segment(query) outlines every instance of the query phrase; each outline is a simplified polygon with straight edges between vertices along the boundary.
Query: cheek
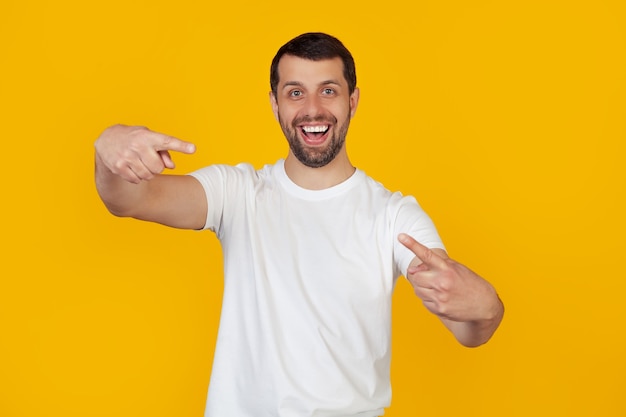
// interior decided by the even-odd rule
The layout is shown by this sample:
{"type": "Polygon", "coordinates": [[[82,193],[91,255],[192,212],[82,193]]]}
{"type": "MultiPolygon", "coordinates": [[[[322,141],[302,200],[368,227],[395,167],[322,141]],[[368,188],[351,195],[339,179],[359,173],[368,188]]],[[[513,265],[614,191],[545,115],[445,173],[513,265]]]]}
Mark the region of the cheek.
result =
{"type": "Polygon", "coordinates": [[[352,103],[348,102],[343,102],[341,106],[336,106],[333,110],[334,115],[336,116],[338,120],[344,120],[351,117],[353,113],[353,108],[352,103]]]}
{"type": "Polygon", "coordinates": [[[297,116],[297,111],[296,111],[292,108],[290,106],[286,106],[282,105],[284,106],[279,106],[277,109],[278,116],[283,122],[284,123],[291,124],[292,120],[297,116]]]}

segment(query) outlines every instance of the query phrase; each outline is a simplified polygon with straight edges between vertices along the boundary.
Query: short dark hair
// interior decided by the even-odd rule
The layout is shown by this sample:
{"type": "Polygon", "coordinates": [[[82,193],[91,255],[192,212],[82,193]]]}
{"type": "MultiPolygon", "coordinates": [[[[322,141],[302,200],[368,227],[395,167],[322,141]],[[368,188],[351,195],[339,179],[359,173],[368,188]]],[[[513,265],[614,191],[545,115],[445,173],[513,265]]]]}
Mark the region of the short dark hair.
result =
{"type": "Polygon", "coordinates": [[[317,32],[310,32],[298,36],[288,42],[279,49],[272,61],[270,71],[270,84],[272,93],[276,95],[279,81],[278,66],[280,59],[285,55],[290,55],[314,61],[318,61],[326,59],[341,58],[344,67],[343,72],[349,88],[349,93],[352,94],[356,88],[356,72],[354,60],[348,49],[336,38],[328,34],[317,32]]]}

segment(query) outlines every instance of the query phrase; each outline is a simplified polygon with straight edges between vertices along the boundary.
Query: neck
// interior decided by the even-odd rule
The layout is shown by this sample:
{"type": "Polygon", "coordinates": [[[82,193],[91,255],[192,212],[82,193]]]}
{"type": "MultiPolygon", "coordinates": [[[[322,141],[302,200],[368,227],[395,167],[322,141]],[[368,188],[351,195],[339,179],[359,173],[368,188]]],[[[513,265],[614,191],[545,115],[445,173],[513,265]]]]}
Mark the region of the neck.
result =
{"type": "Polygon", "coordinates": [[[355,168],[350,162],[344,147],[336,157],[328,164],[322,167],[316,168],[309,167],[301,163],[290,151],[285,161],[284,165],[286,174],[294,183],[303,188],[313,190],[319,190],[326,189],[341,183],[351,177],[355,173],[355,168]]]}

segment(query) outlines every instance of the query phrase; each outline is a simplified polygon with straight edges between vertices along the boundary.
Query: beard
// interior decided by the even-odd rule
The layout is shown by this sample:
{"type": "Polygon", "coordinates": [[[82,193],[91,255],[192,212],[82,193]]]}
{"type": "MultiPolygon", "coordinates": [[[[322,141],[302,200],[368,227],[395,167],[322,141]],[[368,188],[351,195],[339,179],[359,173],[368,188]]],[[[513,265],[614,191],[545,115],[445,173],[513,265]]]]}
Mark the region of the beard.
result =
{"type": "Polygon", "coordinates": [[[338,127],[337,120],[334,116],[319,116],[314,118],[306,117],[296,118],[289,126],[279,115],[279,122],[282,130],[289,144],[290,149],[296,158],[304,165],[313,168],[319,168],[324,166],[331,162],[337,155],[344,145],[350,121],[350,116],[348,116],[344,123],[338,127]],[[325,122],[333,126],[333,133],[327,140],[326,146],[320,147],[310,147],[300,140],[298,132],[298,125],[313,122],[325,122]],[[339,128],[335,132],[335,127],[339,128]]]}

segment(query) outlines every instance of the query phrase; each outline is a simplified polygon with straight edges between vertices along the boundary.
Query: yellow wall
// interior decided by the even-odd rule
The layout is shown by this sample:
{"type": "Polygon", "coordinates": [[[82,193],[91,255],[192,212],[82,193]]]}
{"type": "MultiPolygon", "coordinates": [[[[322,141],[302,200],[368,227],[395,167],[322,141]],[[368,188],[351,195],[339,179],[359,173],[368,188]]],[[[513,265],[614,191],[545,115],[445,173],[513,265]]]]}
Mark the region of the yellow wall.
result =
{"type": "Polygon", "coordinates": [[[355,55],[362,95],[348,140],[353,162],[394,190],[415,194],[436,222],[452,256],[493,281],[508,307],[504,323],[490,344],[475,350],[463,349],[416,300],[407,282],[401,282],[394,297],[393,403],[385,416],[625,416],[626,320],[624,257],[626,172],[626,5],[622,0],[554,1],[387,1],[375,6],[361,1],[323,1],[313,2],[110,0],[100,2],[3,0],[0,10],[0,115],[2,136],[2,239],[0,291],[0,416],[126,417],[201,416],[208,382],[221,296],[220,248],[213,234],[179,231],[110,216],[99,202],[93,184],[93,142],[103,128],[113,123],[142,124],[197,143],[198,154],[176,158],[181,173],[212,163],[249,161],[258,166],[286,155],[286,146],[268,105],[268,66],[280,44],[303,31],[326,31],[342,39],[355,55]]]}

